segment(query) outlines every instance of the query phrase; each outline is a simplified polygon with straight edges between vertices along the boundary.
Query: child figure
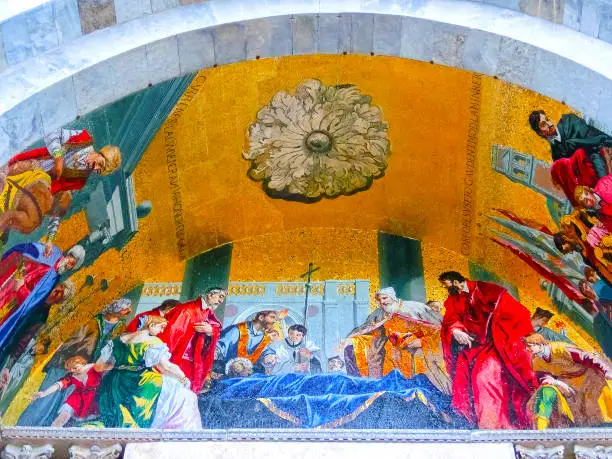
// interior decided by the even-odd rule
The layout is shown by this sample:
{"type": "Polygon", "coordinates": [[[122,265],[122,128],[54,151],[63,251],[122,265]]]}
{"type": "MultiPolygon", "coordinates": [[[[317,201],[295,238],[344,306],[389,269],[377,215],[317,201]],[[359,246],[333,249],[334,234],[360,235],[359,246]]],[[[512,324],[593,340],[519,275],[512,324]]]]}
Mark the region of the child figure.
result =
{"type": "Polygon", "coordinates": [[[81,356],[74,356],[67,359],[65,363],[65,368],[68,374],[57,382],[44,391],[35,393],[32,398],[35,400],[49,395],[60,390],[65,390],[74,385],[74,390],[58,411],[58,415],[51,425],[53,427],[62,427],[71,419],[77,422],[82,422],[89,421],[98,417],[98,406],[96,396],[96,391],[102,379],[102,373],[97,371],[94,367],[94,364],[88,364],[87,360],[81,356]]]}

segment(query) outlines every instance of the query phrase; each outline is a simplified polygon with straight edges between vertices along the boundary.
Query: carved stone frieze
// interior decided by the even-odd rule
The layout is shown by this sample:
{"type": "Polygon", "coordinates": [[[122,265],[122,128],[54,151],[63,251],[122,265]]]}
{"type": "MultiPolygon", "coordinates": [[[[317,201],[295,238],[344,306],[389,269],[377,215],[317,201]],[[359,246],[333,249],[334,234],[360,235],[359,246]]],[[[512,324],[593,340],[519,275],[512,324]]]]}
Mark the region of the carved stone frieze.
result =
{"type": "Polygon", "coordinates": [[[19,445],[7,444],[0,456],[1,459],[51,459],[55,451],[52,445],[46,444],[41,446],[23,445],[19,445]]]}
{"type": "Polygon", "coordinates": [[[105,447],[99,447],[97,444],[90,447],[74,445],[69,448],[70,459],[116,459],[121,455],[122,449],[121,444],[115,444],[105,447]]]}
{"type": "Polygon", "coordinates": [[[515,447],[516,454],[518,459],[562,459],[564,454],[564,447],[563,445],[547,448],[541,445],[539,445],[534,448],[529,448],[519,445],[515,447]]]}
{"type": "Polygon", "coordinates": [[[575,445],[574,452],[576,459],[608,459],[612,458],[612,446],[605,447],[600,445],[588,447],[587,446],[575,445]]]}

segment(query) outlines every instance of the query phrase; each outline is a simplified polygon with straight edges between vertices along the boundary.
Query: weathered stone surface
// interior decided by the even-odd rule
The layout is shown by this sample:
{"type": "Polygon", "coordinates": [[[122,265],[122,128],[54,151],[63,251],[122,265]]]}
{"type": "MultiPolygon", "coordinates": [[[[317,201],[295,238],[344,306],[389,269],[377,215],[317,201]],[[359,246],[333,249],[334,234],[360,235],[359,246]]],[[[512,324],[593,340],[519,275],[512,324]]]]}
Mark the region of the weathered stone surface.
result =
{"type": "Polygon", "coordinates": [[[563,8],[564,0],[539,0],[535,2],[531,0],[520,0],[520,10],[525,13],[530,15],[539,17],[548,21],[556,23],[563,23],[563,8]]]}
{"type": "Polygon", "coordinates": [[[399,56],[401,52],[402,34],[402,22],[401,17],[389,15],[378,15],[374,17],[374,32],[373,43],[374,53],[378,55],[395,56],[399,56]]]}
{"type": "Polygon", "coordinates": [[[500,44],[501,44],[501,37],[497,35],[488,34],[482,31],[476,30],[470,30],[467,35],[463,51],[463,56],[462,67],[471,71],[487,74],[495,74],[497,70],[500,44]]]}
{"type": "Polygon", "coordinates": [[[199,30],[182,34],[178,37],[179,55],[180,68],[181,74],[184,74],[198,70],[202,68],[212,67],[215,62],[214,40],[211,32],[207,30],[199,30]]]}
{"type": "Polygon", "coordinates": [[[152,13],[151,0],[114,0],[117,23],[123,23],[140,17],[152,13]]]}
{"type": "Polygon", "coordinates": [[[57,47],[58,45],[58,37],[53,14],[53,6],[49,3],[36,8],[26,13],[10,19],[0,25],[4,47],[5,57],[9,66],[17,64],[27,59],[41,54],[57,47]]]}
{"type": "Polygon", "coordinates": [[[292,52],[293,41],[292,34],[292,24],[290,19],[285,17],[278,18],[270,18],[251,21],[247,22],[245,28],[246,54],[246,59],[253,59],[257,57],[273,57],[290,55],[292,52]]]}
{"type": "Polygon", "coordinates": [[[151,9],[153,13],[156,13],[162,11],[179,6],[180,5],[179,0],[151,0],[151,9]]]}
{"type": "Polygon", "coordinates": [[[198,459],[202,457],[257,457],[261,459],[271,459],[291,457],[295,459],[304,459],[315,457],[322,459],[329,459],[341,457],[350,457],[354,459],[370,459],[377,456],[400,457],[406,459],[437,459],[448,457],[455,459],[480,459],[484,458],[507,459],[515,459],[513,445],[508,443],[488,444],[412,443],[408,449],[405,444],[399,443],[307,442],[284,442],[282,448],[270,447],[270,443],[262,442],[225,442],[181,443],[166,442],[162,443],[131,443],[125,447],[124,459],[139,459],[181,457],[181,459],[198,459]]]}
{"type": "Polygon", "coordinates": [[[434,63],[456,67],[460,66],[463,60],[463,56],[466,37],[468,31],[464,28],[444,24],[440,25],[436,24],[434,26],[433,59],[434,63]]]}
{"type": "Polygon", "coordinates": [[[402,35],[400,56],[407,58],[425,61],[429,61],[433,59],[433,51],[434,31],[432,23],[421,19],[404,17],[402,20],[402,35]]]}
{"type": "Polygon", "coordinates": [[[351,52],[359,54],[370,54],[373,50],[374,28],[374,18],[372,15],[362,14],[352,14],[351,41],[351,52]]]}
{"type": "Polygon", "coordinates": [[[599,6],[598,2],[594,1],[587,1],[583,2],[581,15],[580,32],[581,32],[587,35],[596,37],[598,35],[600,22],[599,11],[599,6]]]}
{"type": "Polygon", "coordinates": [[[581,17],[582,15],[583,0],[565,0],[563,7],[563,24],[576,30],[580,30],[581,17]]]}
{"type": "Polygon", "coordinates": [[[315,54],[318,50],[318,18],[314,15],[299,15],[294,17],[293,22],[293,55],[310,54],[315,54]]]}
{"type": "Polygon", "coordinates": [[[110,26],[116,24],[116,17],[115,8],[113,0],[78,0],[78,5],[81,22],[81,28],[84,34],[87,34],[110,26]]]}
{"type": "Polygon", "coordinates": [[[214,43],[215,63],[219,65],[227,64],[242,61],[246,59],[245,25],[241,23],[235,24],[226,24],[216,28],[213,30],[214,43]]]}
{"type": "Polygon", "coordinates": [[[178,38],[175,36],[147,45],[146,48],[147,69],[149,84],[155,84],[170,79],[180,74],[180,64],[178,48],[178,38]]]}
{"type": "Polygon", "coordinates": [[[497,69],[497,76],[506,81],[520,85],[525,87],[529,87],[529,83],[532,79],[533,71],[537,55],[537,48],[519,41],[503,37],[500,43],[500,50],[497,69]]]}
{"type": "Polygon", "coordinates": [[[69,43],[77,39],[82,36],[81,26],[78,8],[77,0],[54,0],[53,5],[53,11],[57,33],[58,41],[60,45],[69,43]]]}

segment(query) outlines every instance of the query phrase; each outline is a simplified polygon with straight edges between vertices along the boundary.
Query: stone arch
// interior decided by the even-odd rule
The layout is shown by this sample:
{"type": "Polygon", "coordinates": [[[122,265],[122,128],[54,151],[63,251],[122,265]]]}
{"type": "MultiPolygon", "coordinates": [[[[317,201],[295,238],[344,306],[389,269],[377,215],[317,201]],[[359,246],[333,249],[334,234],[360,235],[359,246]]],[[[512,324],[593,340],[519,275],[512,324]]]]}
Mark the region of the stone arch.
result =
{"type": "Polygon", "coordinates": [[[286,0],[276,3],[263,0],[211,0],[204,3],[166,10],[97,31],[6,69],[0,82],[0,154],[3,159],[39,138],[43,133],[63,125],[79,116],[153,84],[203,68],[260,58],[319,53],[337,54],[350,53],[393,56],[430,62],[490,75],[566,102],[602,127],[612,126],[612,63],[612,45],[548,21],[516,12],[487,5],[461,1],[358,2],[353,0],[321,2],[286,0]]]}

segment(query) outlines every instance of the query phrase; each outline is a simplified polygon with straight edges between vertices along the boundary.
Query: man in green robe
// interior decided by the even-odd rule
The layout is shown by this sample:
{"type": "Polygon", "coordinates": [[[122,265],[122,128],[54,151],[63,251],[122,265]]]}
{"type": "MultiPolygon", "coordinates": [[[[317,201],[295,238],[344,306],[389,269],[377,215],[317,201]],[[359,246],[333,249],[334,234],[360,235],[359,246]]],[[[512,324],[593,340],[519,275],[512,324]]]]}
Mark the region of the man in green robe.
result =
{"type": "Polygon", "coordinates": [[[538,135],[549,142],[553,161],[563,158],[569,158],[579,149],[584,149],[590,159],[597,174],[600,178],[609,174],[605,159],[601,154],[601,147],[612,147],[612,137],[586,123],[584,119],[574,114],[564,114],[556,125],[542,110],[532,111],[529,117],[530,126],[538,135]]]}

